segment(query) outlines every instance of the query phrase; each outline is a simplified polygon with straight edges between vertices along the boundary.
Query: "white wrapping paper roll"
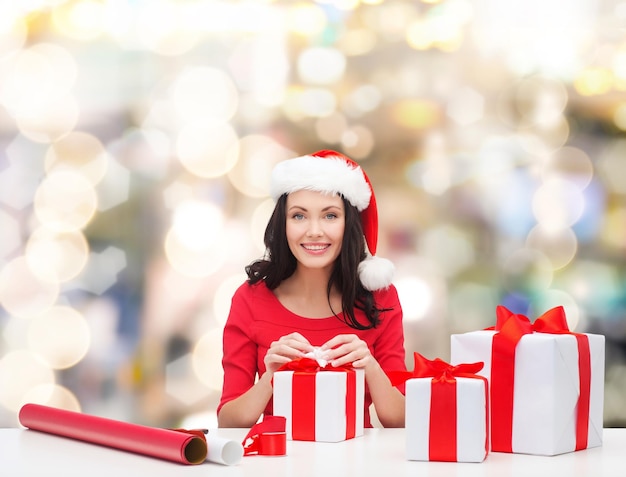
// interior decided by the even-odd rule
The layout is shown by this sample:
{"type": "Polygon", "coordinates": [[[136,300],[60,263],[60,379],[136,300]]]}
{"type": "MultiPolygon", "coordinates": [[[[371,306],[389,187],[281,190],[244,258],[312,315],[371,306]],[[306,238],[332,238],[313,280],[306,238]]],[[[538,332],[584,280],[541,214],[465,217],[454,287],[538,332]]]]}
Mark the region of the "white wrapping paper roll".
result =
{"type": "Polygon", "coordinates": [[[217,463],[224,465],[236,465],[240,463],[244,454],[244,449],[242,444],[236,441],[209,434],[206,435],[207,446],[208,450],[206,460],[210,462],[217,463]]]}

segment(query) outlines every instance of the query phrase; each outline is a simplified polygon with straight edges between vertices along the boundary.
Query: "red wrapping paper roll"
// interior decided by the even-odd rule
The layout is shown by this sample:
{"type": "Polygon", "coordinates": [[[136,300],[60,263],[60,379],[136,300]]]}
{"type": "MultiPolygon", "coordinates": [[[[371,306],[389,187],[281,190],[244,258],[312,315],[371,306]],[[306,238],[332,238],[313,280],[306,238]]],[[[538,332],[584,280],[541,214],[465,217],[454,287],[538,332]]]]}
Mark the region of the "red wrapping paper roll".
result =
{"type": "Polygon", "coordinates": [[[198,464],[204,462],[207,456],[207,444],[205,439],[189,433],[134,424],[36,404],[26,404],[20,409],[19,420],[22,425],[30,429],[75,439],[91,443],[186,464],[198,464]]]}

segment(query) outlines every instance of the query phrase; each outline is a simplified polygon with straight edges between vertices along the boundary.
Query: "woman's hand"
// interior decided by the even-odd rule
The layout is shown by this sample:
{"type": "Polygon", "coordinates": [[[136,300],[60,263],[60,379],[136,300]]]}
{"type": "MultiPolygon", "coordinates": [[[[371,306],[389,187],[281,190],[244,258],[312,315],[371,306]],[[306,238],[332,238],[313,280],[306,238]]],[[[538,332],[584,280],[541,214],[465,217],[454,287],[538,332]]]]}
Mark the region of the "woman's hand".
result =
{"type": "Polygon", "coordinates": [[[336,367],[351,364],[356,368],[366,368],[370,365],[377,363],[375,359],[372,355],[366,342],[362,340],[355,334],[342,334],[336,336],[321,346],[321,349],[326,351],[325,357],[331,365],[336,367]]]}
{"type": "Polygon", "coordinates": [[[313,350],[313,346],[299,333],[295,332],[290,334],[283,336],[276,341],[272,342],[264,358],[264,362],[267,373],[273,374],[280,366],[297,358],[302,358],[308,352],[313,350]]]}

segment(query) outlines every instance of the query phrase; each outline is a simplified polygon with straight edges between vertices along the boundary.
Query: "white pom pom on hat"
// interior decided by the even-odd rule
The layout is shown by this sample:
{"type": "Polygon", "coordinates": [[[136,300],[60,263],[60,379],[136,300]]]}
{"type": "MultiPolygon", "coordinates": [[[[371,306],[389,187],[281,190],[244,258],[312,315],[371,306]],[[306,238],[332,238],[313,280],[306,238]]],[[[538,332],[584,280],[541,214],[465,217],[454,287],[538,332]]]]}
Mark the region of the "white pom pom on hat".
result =
{"type": "Polygon", "coordinates": [[[282,195],[301,190],[309,190],[333,194],[341,194],[360,212],[362,226],[366,244],[367,256],[359,265],[358,270],[361,282],[365,288],[371,291],[386,288],[391,284],[395,267],[391,261],[375,256],[378,242],[378,216],[376,200],[369,178],[358,164],[343,154],[330,150],[322,150],[315,153],[280,162],[275,166],[271,177],[270,194],[275,201],[282,195]]]}

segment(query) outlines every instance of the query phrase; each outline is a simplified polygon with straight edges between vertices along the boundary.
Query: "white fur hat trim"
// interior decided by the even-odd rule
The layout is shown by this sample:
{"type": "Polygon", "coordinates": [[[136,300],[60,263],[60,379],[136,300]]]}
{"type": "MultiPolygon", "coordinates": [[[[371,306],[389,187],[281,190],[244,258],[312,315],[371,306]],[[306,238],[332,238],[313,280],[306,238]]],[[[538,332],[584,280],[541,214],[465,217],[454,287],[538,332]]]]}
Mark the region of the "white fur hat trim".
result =
{"type": "Polygon", "coordinates": [[[341,194],[361,212],[368,207],[372,193],[371,189],[365,178],[361,169],[353,167],[344,160],[340,158],[335,159],[331,157],[324,158],[307,155],[279,162],[273,169],[271,180],[270,194],[275,201],[282,195],[291,193],[300,190],[309,190],[333,194],[341,194]]]}
{"type": "Polygon", "coordinates": [[[359,264],[358,271],[360,280],[362,284],[367,290],[374,291],[380,289],[388,288],[392,281],[395,269],[393,263],[387,259],[369,255],[359,264]]]}

